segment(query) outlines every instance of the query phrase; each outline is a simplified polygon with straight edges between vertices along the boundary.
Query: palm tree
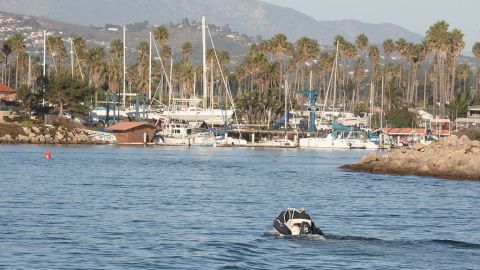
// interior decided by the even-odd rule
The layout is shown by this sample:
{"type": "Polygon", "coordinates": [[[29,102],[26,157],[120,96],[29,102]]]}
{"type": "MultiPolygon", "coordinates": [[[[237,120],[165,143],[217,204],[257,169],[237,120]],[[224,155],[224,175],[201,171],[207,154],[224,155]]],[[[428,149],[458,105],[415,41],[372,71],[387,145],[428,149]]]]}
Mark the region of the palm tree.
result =
{"type": "MultiPolygon", "coordinates": [[[[403,38],[399,38],[396,42],[396,48],[399,54],[409,63],[408,78],[407,82],[410,83],[410,75],[411,77],[410,68],[410,64],[411,52],[413,44],[408,42],[403,38]]],[[[408,94],[405,90],[402,77],[403,71],[403,67],[402,65],[402,70],[397,74],[399,75],[398,86],[402,89],[403,95],[405,99],[408,94]]],[[[408,85],[407,89],[408,87],[409,89],[409,83],[408,85]]]]}
{"type": "Polygon", "coordinates": [[[51,36],[48,36],[47,41],[47,47],[48,49],[51,53],[54,63],[55,72],[57,69],[57,64],[62,65],[65,61],[67,57],[67,51],[65,47],[61,36],[59,35],[55,35],[51,36]]]}
{"type": "Polygon", "coordinates": [[[136,62],[137,70],[138,78],[137,76],[138,82],[138,87],[143,93],[147,93],[148,87],[149,75],[148,70],[149,66],[149,46],[148,42],[145,41],[141,41],[137,47],[137,51],[138,51],[136,62]]]}
{"type": "Polygon", "coordinates": [[[81,36],[73,36],[72,39],[74,51],[75,55],[76,55],[77,63],[74,67],[74,71],[78,69],[79,73],[83,80],[83,69],[86,69],[86,67],[88,60],[89,54],[88,56],[88,51],[86,45],[86,39],[81,36]]]}
{"type": "Polygon", "coordinates": [[[464,34],[458,29],[453,29],[450,34],[450,52],[452,68],[452,83],[449,96],[448,99],[453,99],[454,93],[455,83],[456,61],[464,47],[465,47],[465,43],[463,39],[464,34]]]}
{"type": "Polygon", "coordinates": [[[315,40],[307,37],[303,37],[298,39],[295,47],[294,58],[296,58],[296,62],[301,65],[301,88],[304,88],[305,76],[305,67],[308,62],[316,58],[320,52],[320,48],[318,42],[315,40]]]}
{"type": "MultiPolygon", "coordinates": [[[[292,55],[294,49],[293,46],[288,40],[287,36],[281,33],[277,34],[271,38],[271,46],[273,51],[277,57],[277,61],[279,62],[280,74],[279,73],[280,80],[283,80],[284,74],[285,57],[292,55]]],[[[281,91],[283,84],[279,84],[282,86],[278,90],[281,91]]]]}
{"type": "MultiPolygon", "coordinates": [[[[351,102],[353,107],[353,103],[358,105],[360,98],[360,91],[361,83],[365,77],[365,64],[363,59],[362,58],[358,58],[355,64],[354,76],[355,82],[355,94],[354,96],[355,102],[351,102]]],[[[353,109],[352,107],[351,110],[353,109]]]]}
{"type": "Polygon", "coordinates": [[[355,41],[357,47],[361,52],[363,58],[363,53],[366,48],[368,47],[369,43],[368,37],[364,34],[359,34],[361,35],[358,35],[355,41]]]}
{"type": "Polygon", "coordinates": [[[471,73],[470,67],[469,65],[464,63],[457,66],[458,74],[458,80],[459,78],[462,82],[463,80],[463,91],[466,91],[466,83],[471,73]]]}
{"type": "Polygon", "coordinates": [[[89,84],[93,83],[95,90],[95,107],[97,104],[98,94],[98,90],[105,81],[106,74],[105,53],[105,49],[102,47],[93,47],[86,50],[87,60],[87,64],[89,72],[89,84]]]}
{"type": "Polygon", "coordinates": [[[192,45],[190,42],[184,42],[182,45],[182,52],[184,63],[185,63],[189,62],[189,58],[192,53],[193,50],[192,45]]]}
{"type": "MultiPolygon", "coordinates": [[[[472,49],[472,53],[473,53],[477,60],[476,70],[476,75],[479,75],[478,74],[479,65],[480,55],[480,42],[476,42],[473,46],[472,49]]],[[[478,78],[476,78],[475,81],[475,91],[477,94],[478,90],[478,78]]],[[[478,76],[474,76],[476,77],[478,76]]]]}
{"type": "MultiPolygon", "coordinates": [[[[5,82],[8,86],[9,84],[9,79],[7,76],[8,62],[8,58],[9,56],[12,52],[11,40],[9,39],[8,39],[4,41],[2,45],[2,52],[4,53],[5,57],[5,82]]],[[[3,81],[3,78],[2,79],[3,81]]]]}
{"type": "Polygon", "coordinates": [[[10,38],[12,51],[14,52],[16,60],[15,75],[15,88],[18,88],[19,66],[20,54],[24,52],[25,50],[25,43],[24,38],[22,34],[17,32],[10,38]]]}
{"type": "Polygon", "coordinates": [[[119,39],[113,39],[110,43],[109,49],[110,57],[107,68],[108,72],[108,81],[109,89],[118,91],[120,88],[120,82],[123,77],[123,68],[122,64],[123,52],[123,42],[119,39]]]}
{"type": "Polygon", "coordinates": [[[440,108],[439,112],[442,119],[445,115],[445,108],[447,87],[446,80],[445,67],[445,63],[447,56],[449,50],[450,40],[449,24],[445,21],[438,21],[427,30],[425,40],[427,44],[432,51],[435,58],[434,69],[435,75],[439,79],[435,82],[434,89],[434,105],[438,96],[440,104],[440,108]]]}
{"type": "Polygon", "coordinates": [[[377,67],[379,62],[380,56],[378,47],[375,45],[370,45],[369,48],[368,56],[371,63],[372,68],[371,77],[371,82],[370,103],[370,113],[373,113],[373,108],[375,104],[375,91],[376,77],[377,67]]]}
{"type": "MultiPolygon", "coordinates": [[[[395,45],[395,41],[392,39],[386,39],[383,43],[383,48],[386,55],[387,60],[386,61],[386,73],[389,73],[389,69],[390,65],[389,64],[391,60],[391,55],[395,52],[396,48],[395,45]]],[[[386,81],[387,85],[389,82],[388,78],[386,81]]]]}
{"type": "Polygon", "coordinates": [[[153,34],[156,41],[163,47],[166,45],[169,37],[169,33],[167,28],[165,26],[161,25],[162,26],[158,26],[154,29],[153,34]]]}

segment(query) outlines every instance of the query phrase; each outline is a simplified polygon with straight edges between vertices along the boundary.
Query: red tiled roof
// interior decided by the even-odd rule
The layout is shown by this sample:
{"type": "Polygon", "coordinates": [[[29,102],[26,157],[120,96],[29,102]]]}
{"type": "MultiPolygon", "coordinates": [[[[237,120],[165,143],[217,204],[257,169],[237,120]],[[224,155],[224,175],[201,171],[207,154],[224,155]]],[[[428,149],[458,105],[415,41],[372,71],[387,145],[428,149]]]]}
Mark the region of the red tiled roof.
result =
{"type": "Polygon", "coordinates": [[[0,93],[7,94],[15,94],[16,92],[16,91],[5,84],[1,83],[0,84],[0,93]]]}
{"type": "Polygon", "coordinates": [[[107,128],[107,130],[116,131],[124,131],[132,129],[137,127],[144,126],[150,127],[154,128],[154,126],[148,123],[142,122],[121,122],[107,128]]]}
{"type": "MultiPolygon", "coordinates": [[[[420,134],[425,134],[425,129],[423,128],[383,128],[381,132],[392,135],[401,135],[420,134]]],[[[433,134],[437,134],[446,135],[450,134],[449,130],[431,130],[432,135],[433,134]]]]}

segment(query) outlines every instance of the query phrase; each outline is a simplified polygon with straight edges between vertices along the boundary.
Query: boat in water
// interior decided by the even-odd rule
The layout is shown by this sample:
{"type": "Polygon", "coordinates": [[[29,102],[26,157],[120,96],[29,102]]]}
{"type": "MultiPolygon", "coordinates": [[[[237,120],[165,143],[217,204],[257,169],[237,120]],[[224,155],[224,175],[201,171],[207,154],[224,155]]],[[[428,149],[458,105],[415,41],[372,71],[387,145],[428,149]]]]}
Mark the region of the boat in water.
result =
{"type": "Polygon", "coordinates": [[[299,146],[302,148],[314,148],[347,149],[377,149],[380,147],[376,144],[368,139],[366,133],[360,130],[357,130],[353,127],[347,127],[337,123],[332,123],[332,132],[321,137],[303,138],[299,139],[299,146]]]}
{"type": "Polygon", "coordinates": [[[323,233],[314,223],[308,214],[307,214],[305,209],[301,208],[298,210],[294,208],[289,208],[280,213],[274,221],[273,224],[274,229],[281,235],[286,236],[293,235],[291,236],[308,235],[323,235],[323,233]]]}

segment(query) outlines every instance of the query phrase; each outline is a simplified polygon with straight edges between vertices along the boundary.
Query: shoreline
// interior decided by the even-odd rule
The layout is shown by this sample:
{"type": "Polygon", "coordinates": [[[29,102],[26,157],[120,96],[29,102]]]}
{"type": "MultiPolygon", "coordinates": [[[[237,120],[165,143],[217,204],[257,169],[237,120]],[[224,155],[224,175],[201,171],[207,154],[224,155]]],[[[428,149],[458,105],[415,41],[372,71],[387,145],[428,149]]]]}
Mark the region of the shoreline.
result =
{"type": "Polygon", "coordinates": [[[450,137],[444,138],[427,146],[418,144],[413,145],[410,149],[397,149],[388,151],[384,153],[373,153],[364,157],[355,164],[348,164],[338,167],[344,170],[371,173],[393,175],[403,175],[426,176],[454,180],[469,180],[480,181],[480,141],[476,140],[471,140],[465,135],[459,137],[455,135],[451,135],[450,137]]]}
{"type": "Polygon", "coordinates": [[[96,144],[105,144],[100,141],[94,139],[84,130],[74,126],[62,124],[58,125],[37,125],[29,123],[28,124],[8,123],[0,123],[0,144],[30,144],[63,145],[74,144],[78,145],[85,144],[83,145],[96,144]]]}

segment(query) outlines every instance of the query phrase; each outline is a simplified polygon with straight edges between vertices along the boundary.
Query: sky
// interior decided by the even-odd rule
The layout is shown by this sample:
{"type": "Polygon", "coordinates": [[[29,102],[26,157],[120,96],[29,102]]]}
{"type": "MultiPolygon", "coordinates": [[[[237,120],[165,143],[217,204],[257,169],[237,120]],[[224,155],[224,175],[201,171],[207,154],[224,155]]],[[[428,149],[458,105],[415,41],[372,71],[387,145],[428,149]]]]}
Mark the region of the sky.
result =
{"type": "Polygon", "coordinates": [[[471,49],[474,43],[480,40],[480,0],[399,0],[395,1],[389,0],[262,0],[275,5],[293,8],[306,14],[320,21],[348,19],[353,19],[368,23],[392,23],[403,27],[413,32],[424,35],[429,26],[440,20],[445,20],[450,24],[451,28],[459,28],[465,34],[464,39],[466,45],[464,51],[465,54],[471,54],[471,49]]]}

